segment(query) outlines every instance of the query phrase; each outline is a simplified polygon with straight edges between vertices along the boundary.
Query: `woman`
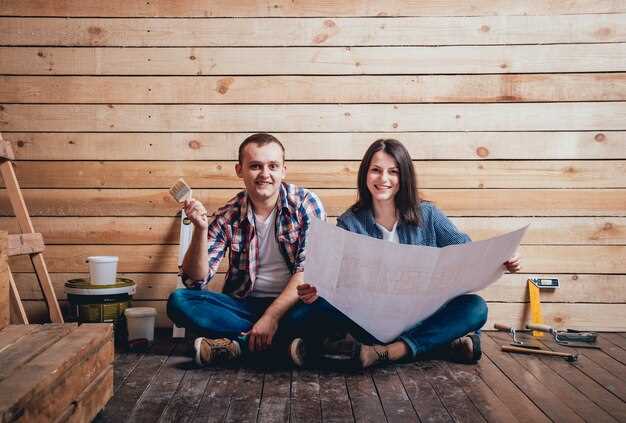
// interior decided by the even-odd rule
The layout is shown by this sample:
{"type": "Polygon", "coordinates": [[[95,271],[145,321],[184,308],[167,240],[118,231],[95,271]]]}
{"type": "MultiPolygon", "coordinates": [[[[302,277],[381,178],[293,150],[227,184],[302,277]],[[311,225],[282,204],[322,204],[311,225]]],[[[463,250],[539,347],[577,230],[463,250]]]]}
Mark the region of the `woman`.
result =
{"type": "MultiPolygon", "coordinates": [[[[369,147],[362,160],[358,175],[358,201],[337,219],[337,225],[349,231],[397,243],[438,247],[469,242],[470,238],[462,232],[432,203],[420,200],[418,193],[415,173],[409,153],[399,141],[392,139],[379,139],[369,147]]],[[[396,341],[384,345],[322,299],[318,300],[316,288],[308,284],[298,286],[298,295],[303,302],[310,304],[317,300],[324,319],[331,319],[326,324],[338,325],[349,332],[356,340],[353,351],[362,367],[367,367],[381,362],[415,358],[431,353],[462,363],[475,363],[481,358],[480,339],[476,332],[483,326],[487,318],[487,305],[480,296],[472,294],[460,296],[452,299],[431,316],[400,335],[396,341]]],[[[304,350],[304,342],[296,339],[292,345],[291,355],[297,365],[298,358],[302,361],[304,350]]],[[[520,269],[520,262],[516,256],[504,263],[508,271],[515,272],[520,269]]]]}

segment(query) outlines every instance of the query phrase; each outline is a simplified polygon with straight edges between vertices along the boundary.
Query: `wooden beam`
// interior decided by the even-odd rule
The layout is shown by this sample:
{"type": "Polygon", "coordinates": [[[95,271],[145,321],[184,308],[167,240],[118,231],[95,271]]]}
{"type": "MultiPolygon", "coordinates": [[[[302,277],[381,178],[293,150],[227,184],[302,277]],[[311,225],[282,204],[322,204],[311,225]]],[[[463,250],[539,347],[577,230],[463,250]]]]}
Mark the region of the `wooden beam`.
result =
{"type": "MultiPolygon", "coordinates": [[[[15,323],[24,324],[29,324],[29,320],[27,315],[18,290],[13,276],[9,270],[10,296],[10,307],[11,321],[15,323]]],[[[38,281],[36,274],[35,275],[35,279],[38,281]]],[[[40,293],[41,293],[41,288],[38,288],[40,293]]]]}
{"type": "Polygon", "coordinates": [[[25,234],[12,234],[8,236],[8,256],[27,255],[44,252],[45,248],[41,233],[29,233],[25,234]]]}
{"type": "MultiPolygon", "coordinates": [[[[488,160],[492,159],[535,160],[626,159],[626,131],[554,132],[533,131],[529,132],[391,132],[340,133],[326,132],[322,135],[315,133],[274,133],[284,143],[288,160],[360,160],[368,147],[374,140],[381,138],[396,138],[404,144],[414,160],[488,160]]],[[[70,157],[76,160],[236,160],[238,146],[250,133],[49,133],[5,133],[6,139],[11,142],[19,160],[66,160],[70,157]]]]}
{"type": "Polygon", "coordinates": [[[175,103],[236,104],[324,103],[437,103],[516,102],[617,101],[626,100],[626,73],[596,74],[534,74],[406,76],[398,75],[294,76],[250,76],[222,77],[204,76],[132,77],[38,76],[0,76],[0,103],[175,103]]]}
{"type": "MultiPolygon", "coordinates": [[[[155,162],[127,161],[114,162],[94,161],[22,161],[16,165],[16,174],[23,188],[167,188],[181,176],[193,189],[210,188],[234,188],[243,189],[243,182],[235,173],[235,161],[206,162],[202,161],[155,162]]],[[[415,161],[414,165],[421,188],[626,188],[626,160],[614,160],[609,162],[601,161],[415,161]]],[[[327,188],[351,188],[355,186],[360,161],[334,161],[330,162],[308,161],[287,161],[287,181],[310,189],[327,188]]]]}
{"type": "Polygon", "coordinates": [[[556,130],[626,130],[626,102],[612,102],[604,103],[582,102],[578,103],[517,103],[495,104],[430,104],[322,105],[38,105],[7,105],[0,109],[0,121],[5,121],[5,131],[238,131],[246,130],[283,132],[296,131],[347,131],[507,131],[556,130]]]}
{"type": "MultiPolygon", "coordinates": [[[[626,216],[626,189],[577,189],[573,190],[555,189],[425,189],[420,193],[424,199],[433,202],[449,216],[470,217],[476,216],[491,217],[523,217],[534,216],[555,217],[594,216],[626,216]]],[[[56,189],[24,189],[24,193],[33,216],[95,216],[112,217],[151,216],[174,217],[180,208],[165,189],[74,189],[70,190],[56,189]]],[[[356,189],[315,189],[315,193],[320,197],[328,215],[337,217],[356,201],[356,189]]],[[[204,204],[211,214],[238,193],[238,189],[194,189],[194,196],[204,204]]],[[[8,204],[5,190],[0,190],[0,216],[10,216],[14,213],[8,204]]]]}
{"type": "Polygon", "coordinates": [[[295,18],[232,19],[226,18],[191,19],[183,18],[168,19],[54,18],[0,18],[0,45],[25,46],[180,46],[215,47],[234,46],[306,46],[325,45],[329,46],[454,45],[525,44],[610,42],[626,42],[626,33],[620,30],[626,25],[626,14],[598,14],[582,15],[538,16],[427,17],[327,18],[306,19],[295,18]]]}
{"type": "Polygon", "coordinates": [[[0,331],[10,324],[10,290],[11,288],[9,280],[10,274],[8,267],[8,263],[7,248],[8,250],[7,233],[4,231],[0,231],[0,331]]]}
{"type": "Polygon", "coordinates": [[[623,58],[626,53],[626,43],[595,44],[487,46],[397,47],[272,47],[228,48],[194,47],[151,48],[47,47],[0,47],[0,74],[15,75],[263,75],[338,75],[361,74],[443,74],[609,72],[626,72],[626,64],[623,58]]]}
{"type": "Polygon", "coordinates": [[[57,0],[53,4],[39,0],[4,0],[0,5],[0,15],[5,16],[113,17],[262,17],[274,16],[278,17],[357,16],[467,16],[494,15],[550,15],[588,13],[625,13],[626,7],[620,2],[605,0],[580,0],[565,2],[556,2],[549,0],[538,0],[531,2],[520,2],[513,0],[506,0],[495,3],[489,0],[479,0],[468,3],[451,0],[436,0],[393,2],[382,0],[336,0],[321,2],[295,2],[288,0],[239,1],[219,0],[208,3],[202,0],[180,0],[173,2],[166,0],[153,0],[148,4],[144,2],[130,2],[122,0],[112,0],[104,4],[97,0],[57,0]]]}

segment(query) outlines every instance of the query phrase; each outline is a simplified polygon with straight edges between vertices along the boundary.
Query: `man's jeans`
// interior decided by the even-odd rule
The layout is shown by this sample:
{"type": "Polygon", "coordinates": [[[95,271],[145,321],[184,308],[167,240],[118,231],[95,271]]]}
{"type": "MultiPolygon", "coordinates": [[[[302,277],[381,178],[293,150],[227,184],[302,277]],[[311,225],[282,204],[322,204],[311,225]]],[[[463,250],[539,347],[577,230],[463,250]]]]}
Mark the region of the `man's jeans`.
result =
{"type": "MultiPolygon", "coordinates": [[[[248,297],[241,300],[225,294],[202,290],[195,290],[182,288],[173,291],[168,300],[167,307],[168,317],[177,325],[191,330],[199,335],[211,338],[226,338],[234,340],[238,340],[243,353],[247,353],[247,338],[241,334],[249,331],[269,306],[276,298],[264,298],[248,297]]],[[[278,329],[273,340],[273,350],[278,350],[282,353],[286,353],[289,342],[296,337],[301,337],[310,330],[309,324],[316,324],[310,317],[311,313],[314,309],[309,305],[298,302],[280,320],[278,329]]]]}
{"type": "MultiPolygon", "coordinates": [[[[167,306],[167,312],[170,319],[179,326],[190,329],[200,335],[212,338],[227,338],[240,341],[240,345],[245,354],[248,341],[240,333],[249,331],[275,298],[253,298],[237,299],[225,294],[201,290],[194,290],[183,288],[175,291],[170,295],[167,306]]],[[[435,351],[440,347],[445,347],[452,341],[473,331],[478,331],[487,320],[487,305],[479,295],[469,294],[456,297],[447,303],[431,316],[399,336],[407,345],[411,352],[411,358],[416,358],[426,353],[435,351]]],[[[331,336],[341,333],[350,333],[356,340],[369,345],[382,343],[322,298],[318,299],[310,305],[299,302],[284,315],[280,322],[278,331],[275,335],[273,345],[282,352],[286,352],[288,343],[295,337],[302,337],[317,341],[326,335],[331,336]]]]}
{"type": "MultiPolygon", "coordinates": [[[[398,339],[406,343],[410,351],[410,358],[414,359],[423,357],[428,358],[427,353],[436,353],[439,348],[446,347],[450,342],[471,332],[479,331],[486,321],[488,312],[486,303],[480,296],[473,294],[457,296],[445,304],[432,315],[400,335],[398,339]]],[[[334,327],[350,333],[357,341],[369,345],[382,343],[322,298],[318,298],[313,304],[316,312],[310,316],[318,327],[334,327]]]]}

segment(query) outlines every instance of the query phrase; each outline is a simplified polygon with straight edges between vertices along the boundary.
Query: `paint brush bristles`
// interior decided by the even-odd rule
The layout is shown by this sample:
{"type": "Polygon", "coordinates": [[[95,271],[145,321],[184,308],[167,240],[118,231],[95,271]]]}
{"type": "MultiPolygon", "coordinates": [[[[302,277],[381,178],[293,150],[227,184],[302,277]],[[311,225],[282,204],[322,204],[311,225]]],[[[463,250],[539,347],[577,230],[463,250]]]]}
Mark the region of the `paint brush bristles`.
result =
{"type": "Polygon", "coordinates": [[[191,198],[191,189],[189,185],[181,178],[169,189],[169,192],[172,196],[178,203],[181,203],[191,198]]]}

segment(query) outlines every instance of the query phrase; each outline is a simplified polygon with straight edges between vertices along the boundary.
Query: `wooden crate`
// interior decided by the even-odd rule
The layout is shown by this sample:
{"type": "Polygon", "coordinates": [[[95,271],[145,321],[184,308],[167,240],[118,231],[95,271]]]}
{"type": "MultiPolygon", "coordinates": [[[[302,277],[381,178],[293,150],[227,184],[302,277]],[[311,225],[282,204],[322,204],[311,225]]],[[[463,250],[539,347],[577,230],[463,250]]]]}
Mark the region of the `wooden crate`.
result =
{"type": "Polygon", "coordinates": [[[0,422],[25,421],[36,421],[59,422],[74,421],[78,422],[91,421],[113,395],[113,372],[114,348],[111,324],[47,324],[45,325],[10,325],[0,331],[0,422]]]}

